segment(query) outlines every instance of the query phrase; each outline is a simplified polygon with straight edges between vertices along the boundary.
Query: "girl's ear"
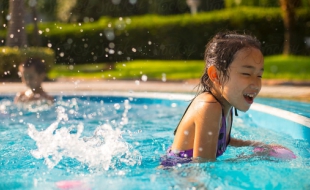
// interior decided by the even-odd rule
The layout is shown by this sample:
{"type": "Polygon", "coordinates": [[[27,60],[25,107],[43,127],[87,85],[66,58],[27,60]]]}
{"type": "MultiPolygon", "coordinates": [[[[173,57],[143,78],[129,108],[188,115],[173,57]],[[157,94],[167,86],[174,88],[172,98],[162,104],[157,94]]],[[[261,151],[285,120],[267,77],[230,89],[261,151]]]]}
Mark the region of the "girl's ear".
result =
{"type": "Polygon", "coordinates": [[[219,81],[216,67],[213,65],[209,67],[207,71],[209,77],[212,82],[220,83],[219,82],[219,81]]]}

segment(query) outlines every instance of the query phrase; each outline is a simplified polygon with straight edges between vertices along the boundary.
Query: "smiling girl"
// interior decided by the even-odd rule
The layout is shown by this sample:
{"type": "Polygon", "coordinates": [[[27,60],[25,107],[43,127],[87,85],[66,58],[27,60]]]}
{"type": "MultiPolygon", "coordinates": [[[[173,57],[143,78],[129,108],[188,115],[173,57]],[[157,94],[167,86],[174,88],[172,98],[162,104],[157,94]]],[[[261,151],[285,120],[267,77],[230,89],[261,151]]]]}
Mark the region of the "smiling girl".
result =
{"type": "Polygon", "coordinates": [[[206,46],[205,55],[205,70],[199,85],[199,92],[189,105],[177,127],[174,132],[175,136],[172,146],[167,151],[167,155],[161,158],[161,165],[168,166],[172,166],[178,163],[186,163],[192,161],[193,158],[200,158],[207,161],[213,161],[224,153],[228,145],[235,146],[248,146],[263,147],[267,149],[271,149],[271,145],[267,145],[263,143],[232,138],[230,136],[233,119],[233,108],[235,108],[235,114],[237,114],[236,109],[244,112],[248,110],[261,89],[261,80],[264,69],[264,59],[261,50],[260,42],[256,38],[249,35],[241,34],[235,32],[217,33],[206,46]]]}

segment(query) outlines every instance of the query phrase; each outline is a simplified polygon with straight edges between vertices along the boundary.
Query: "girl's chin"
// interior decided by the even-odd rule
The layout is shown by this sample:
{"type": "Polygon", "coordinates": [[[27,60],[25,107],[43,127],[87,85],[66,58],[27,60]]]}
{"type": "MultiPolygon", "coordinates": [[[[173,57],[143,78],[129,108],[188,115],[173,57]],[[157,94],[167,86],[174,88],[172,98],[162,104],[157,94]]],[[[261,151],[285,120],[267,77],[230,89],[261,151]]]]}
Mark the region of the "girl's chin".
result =
{"type": "Polygon", "coordinates": [[[245,112],[248,111],[250,108],[250,106],[244,106],[242,107],[234,107],[239,111],[245,112]]]}

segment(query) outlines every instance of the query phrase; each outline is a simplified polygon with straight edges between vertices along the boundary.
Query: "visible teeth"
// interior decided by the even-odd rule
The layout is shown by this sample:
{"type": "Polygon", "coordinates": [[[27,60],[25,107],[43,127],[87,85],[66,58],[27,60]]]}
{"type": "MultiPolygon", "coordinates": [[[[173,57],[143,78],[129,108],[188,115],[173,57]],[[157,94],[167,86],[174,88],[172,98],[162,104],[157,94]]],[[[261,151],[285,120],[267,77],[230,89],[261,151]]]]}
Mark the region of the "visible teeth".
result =
{"type": "Polygon", "coordinates": [[[253,97],[256,96],[256,93],[252,94],[243,94],[249,97],[253,97]]]}

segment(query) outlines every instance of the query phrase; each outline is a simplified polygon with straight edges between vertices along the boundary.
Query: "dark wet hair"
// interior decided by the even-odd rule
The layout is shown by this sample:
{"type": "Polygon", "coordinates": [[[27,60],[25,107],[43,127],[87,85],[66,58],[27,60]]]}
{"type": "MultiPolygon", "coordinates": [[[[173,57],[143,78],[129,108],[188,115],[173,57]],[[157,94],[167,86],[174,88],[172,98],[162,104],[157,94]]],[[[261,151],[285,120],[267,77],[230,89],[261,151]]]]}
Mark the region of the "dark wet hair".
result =
{"type": "Polygon", "coordinates": [[[29,58],[27,59],[23,62],[19,65],[21,65],[26,68],[34,67],[37,73],[40,74],[45,73],[46,71],[46,69],[45,64],[43,60],[38,58],[29,58]]]}
{"type": "Polygon", "coordinates": [[[214,65],[219,73],[219,79],[221,84],[224,84],[229,78],[229,65],[233,62],[236,53],[240,50],[244,48],[251,47],[259,49],[261,52],[261,43],[255,37],[248,34],[244,34],[238,33],[234,31],[228,32],[221,32],[216,34],[209,42],[206,46],[206,49],[204,55],[205,65],[205,69],[198,86],[198,94],[204,92],[210,92],[213,87],[213,84],[210,80],[207,71],[210,66],[214,65]]]}

